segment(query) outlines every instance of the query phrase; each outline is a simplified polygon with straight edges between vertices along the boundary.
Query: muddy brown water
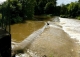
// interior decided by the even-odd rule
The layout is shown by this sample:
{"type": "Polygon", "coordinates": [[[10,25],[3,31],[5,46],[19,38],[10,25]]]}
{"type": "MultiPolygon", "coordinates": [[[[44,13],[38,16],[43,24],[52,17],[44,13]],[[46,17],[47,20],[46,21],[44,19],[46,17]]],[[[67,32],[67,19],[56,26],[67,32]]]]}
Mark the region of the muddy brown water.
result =
{"type": "MultiPolygon", "coordinates": [[[[35,57],[35,56],[33,56],[36,51],[38,55],[43,56],[45,55],[49,57],[79,57],[78,50],[79,50],[78,45],[74,42],[74,40],[71,39],[70,35],[68,35],[69,33],[66,34],[65,32],[64,32],[65,30],[64,29],[61,29],[64,28],[64,26],[62,26],[62,28],[61,27],[59,28],[54,25],[54,22],[52,22],[53,24],[49,25],[50,27],[44,31],[43,33],[40,35],[40,37],[37,38],[37,39],[35,39],[35,41],[31,44],[29,48],[30,50],[33,51],[33,54],[32,57],[35,57]],[[36,47],[38,47],[36,48],[36,47]]],[[[44,25],[44,22],[40,22],[40,21],[27,21],[27,23],[25,23],[24,24],[22,23],[22,24],[16,24],[11,26],[12,30],[11,30],[12,38],[14,41],[19,42],[25,39],[25,38],[27,38],[27,36],[29,36],[33,31],[35,31],[40,28],[44,25]]],[[[60,19],[61,25],[63,25],[63,22],[65,24],[65,22],[64,22],[66,19],[60,19]],[[61,21],[61,20],[64,20],[64,21],[61,21]]],[[[72,19],[70,24],[71,26],[74,26],[76,23],[75,22],[73,23],[72,20],[72,19]],[[73,25],[71,23],[73,23],[73,25]],[[74,24],[75,23],[75,24],[74,24]]],[[[26,53],[24,54],[25,56],[24,57],[29,57],[26,54],[28,53],[26,53]]],[[[31,54],[29,53],[30,55],[32,54],[32,51],[31,54]]],[[[71,30],[71,31],[74,31],[74,30],[71,30]]],[[[69,22],[68,23],[67,25],[69,24],[69,22]]],[[[68,21],[70,21],[69,19],[68,21]]],[[[37,55],[36,57],[38,57],[37,55]]],[[[70,26],[69,26],[70,27],[70,26]]],[[[72,28],[72,27],[71,27],[72,28]]],[[[75,27],[76,28],[76,27],[75,27]]],[[[79,31],[78,31],[79,32],[79,31]]],[[[74,33],[74,32],[73,32],[74,33]]]]}
{"type": "Polygon", "coordinates": [[[12,41],[19,42],[20,42],[26,38],[33,32],[42,27],[43,27],[44,23],[44,21],[27,21],[24,23],[22,23],[11,25],[11,35],[12,41]]]}

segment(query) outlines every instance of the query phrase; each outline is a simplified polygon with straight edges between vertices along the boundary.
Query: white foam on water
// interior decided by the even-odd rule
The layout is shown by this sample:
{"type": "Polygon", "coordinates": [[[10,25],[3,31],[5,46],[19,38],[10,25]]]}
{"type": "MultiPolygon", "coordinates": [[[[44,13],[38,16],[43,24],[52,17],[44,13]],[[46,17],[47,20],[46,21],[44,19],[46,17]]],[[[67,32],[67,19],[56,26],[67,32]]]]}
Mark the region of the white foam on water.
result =
{"type": "Polygon", "coordinates": [[[78,40],[78,43],[80,43],[80,20],[71,19],[65,18],[59,18],[60,20],[60,25],[64,28],[62,28],[66,33],[70,35],[71,38],[78,40]]]}
{"type": "Polygon", "coordinates": [[[27,51],[26,49],[26,52],[22,54],[21,52],[21,54],[17,54],[16,57],[39,57],[41,56],[37,55],[37,53],[32,51],[28,49],[27,51]]]}
{"type": "MultiPolygon", "coordinates": [[[[47,26],[46,22],[45,24],[42,28],[38,30],[33,32],[30,36],[23,40],[22,42],[18,43],[18,45],[16,44],[17,45],[12,45],[12,49],[14,50],[20,49],[18,48],[23,49],[24,49],[28,47],[34,40],[35,39],[42,33],[47,26]],[[25,43],[26,43],[26,44],[25,45],[25,43]],[[20,48],[20,46],[21,46],[21,47],[20,48]],[[16,46],[16,49],[15,48],[16,46]]],[[[40,57],[36,54],[34,54],[36,53],[29,50],[26,51],[26,52],[22,54],[21,52],[21,54],[17,54],[16,57],[40,57]]],[[[15,44],[15,42],[14,42],[11,44],[15,44]]]]}

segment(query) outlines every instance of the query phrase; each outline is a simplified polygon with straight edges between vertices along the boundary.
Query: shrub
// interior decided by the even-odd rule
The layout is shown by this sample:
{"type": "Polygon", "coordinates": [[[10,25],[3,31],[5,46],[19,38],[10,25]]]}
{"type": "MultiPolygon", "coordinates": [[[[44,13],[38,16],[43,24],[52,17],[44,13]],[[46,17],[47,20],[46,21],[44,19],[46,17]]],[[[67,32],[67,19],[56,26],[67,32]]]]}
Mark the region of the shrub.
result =
{"type": "Polygon", "coordinates": [[[66,15],[60,15],[60,17],[64,18],[68,18],[70,16],[66,15]]]}
{"type": "Polygon", "coordinates": [[[17,17],[11,19],[11,24],[18,23],[22,22],[23,21],[22,17],[17,16],[17,17]]]}
{"type": "Polygon", "coordinates": [[[0,27],[1,25],[2,14],[0,14],[0,27]]]}
{"type": "Polygon", "coordinates": [[[80,20],[80,16],[78,16],[77,19],[80,20]]]}
{"type": "Polygon", "coordinates": [[[0,19],[2,19],[2,14],[0,14],[0,19]]]}

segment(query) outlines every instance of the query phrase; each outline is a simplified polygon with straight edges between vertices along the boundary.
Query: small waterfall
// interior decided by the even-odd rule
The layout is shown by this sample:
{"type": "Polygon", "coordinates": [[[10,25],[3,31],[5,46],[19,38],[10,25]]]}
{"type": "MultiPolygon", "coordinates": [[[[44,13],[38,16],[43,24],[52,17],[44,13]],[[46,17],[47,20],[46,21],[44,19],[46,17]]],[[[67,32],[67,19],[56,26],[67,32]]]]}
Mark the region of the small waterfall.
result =
{"type": "Polygon", "coordinates": [[[36,38],[43,32],[47,25],[46,26],[46,22],[45,25],[40,29],[32,33],[30,36],[23,40],[20,44],[21,47],[22,45],[21,49],[23,49],[30,45],[35,39],[36,38]],[[25,43],[26,43],[26,44],[25,45],[25,43]]]}
{"type": "Polygon", "coordinates": [[[29,47],[29,46],[35,39],[36,38],[42,33],[47,26],[47,23],[45,21],[45,25],[41,28],[39,30],[35,31],[29,36],[22,41],[22,42],[15,44],[12,48],[12,56],[14,54],[19,50],[23,50],[28,47],[29,47]]]}

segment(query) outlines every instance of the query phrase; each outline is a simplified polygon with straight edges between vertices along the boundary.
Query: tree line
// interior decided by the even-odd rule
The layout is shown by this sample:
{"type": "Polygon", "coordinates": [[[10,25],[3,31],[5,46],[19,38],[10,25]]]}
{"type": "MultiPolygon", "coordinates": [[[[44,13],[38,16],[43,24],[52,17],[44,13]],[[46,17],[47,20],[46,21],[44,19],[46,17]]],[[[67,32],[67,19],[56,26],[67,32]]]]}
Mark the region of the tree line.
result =
{"type": "Polygon", "coordinates": [[[61,11],[60,16],[63,17],[64,17],[77,18],[80,19],[80,4],[80,0],[79,1],[73,2],[70,3],[66,5],[63,4],[59,7],[61,7],[61,11]],[[79,17],[79,18],[78,18],[78,17],[79,17]]]}
{"type": "Polygon", "coordinates": [[[2,17],[2,13],[4,17],[4,19],[6,19],[8,14],[9,14],[11,23],[16,23],[24,21],[24,20],[33,19],[34,16],[37,15],[42,15],[46,14],[46,15],[50,14],[54,16],[68,17],[75,18],[77,17],[79,20],[80,16],[80,0],[75,2],[72,2],[68,4],[67,5],[63,4],[59,6],[55,5],[57,4],[57,0],[10,0],[10,2],[8,0],[4,2],[5,3],[0,4],[0,20],[2,17]],[[10,4],[10,6],[8,6],[8,4],[9,2],[10,4]],[[10,10],[10,14],[9,12],[10,10]]]}

